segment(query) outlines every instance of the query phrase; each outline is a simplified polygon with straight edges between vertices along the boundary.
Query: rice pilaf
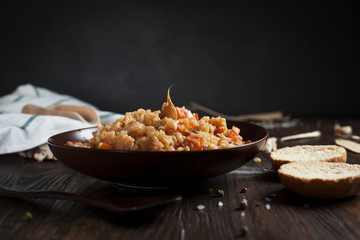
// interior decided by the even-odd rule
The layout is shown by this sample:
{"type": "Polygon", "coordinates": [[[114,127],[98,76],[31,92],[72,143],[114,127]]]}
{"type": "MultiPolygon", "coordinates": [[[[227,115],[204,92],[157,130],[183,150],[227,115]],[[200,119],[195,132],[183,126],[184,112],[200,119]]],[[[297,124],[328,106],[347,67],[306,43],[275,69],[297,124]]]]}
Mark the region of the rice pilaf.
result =
{"type": "Polygon", "coordinates": [[[237,146],[245,143],[243,139],[240,135],[240,129],[234,126],[230,129],[227,128],[226,119],[219,117],[211,117],[205,116],[199,119],[197,113],[193,113],[184,107],[175,107],[171,101],[168,89],[167,101],[162,106],[162,110],[155,111],[140,109],[136,111],[126,113],[124,117],[120,117],[114,122],[108,125],[98,124],[98,130],[93,133],[93,137],[89,140],[82,142],[76,142],[68,141],[65,145],[76,147],[106,149],[124,150],[145,151],[181,151],[202,150],[226,148],[237,146]]]}
{"type": "Polygon", "coordinates": [[[196,117],[176,119],[166,117],[162,119],[159,117],[160,111],[155,111],[140,109],[134,112],[129,112],[112,123],[108,125],[98,124],[98,130],[93,133],[93,138],[84,142],[67,142],[68,146],[91,148],[113,149],[120,150],[166,151],[182,151],[211,149],[228,148],[244,144],[243,138],[239,134],[239,129],[235,127],[228,129],[224,118],[218,117],[211,117],[205,116],[198,120],[196,117]]]}

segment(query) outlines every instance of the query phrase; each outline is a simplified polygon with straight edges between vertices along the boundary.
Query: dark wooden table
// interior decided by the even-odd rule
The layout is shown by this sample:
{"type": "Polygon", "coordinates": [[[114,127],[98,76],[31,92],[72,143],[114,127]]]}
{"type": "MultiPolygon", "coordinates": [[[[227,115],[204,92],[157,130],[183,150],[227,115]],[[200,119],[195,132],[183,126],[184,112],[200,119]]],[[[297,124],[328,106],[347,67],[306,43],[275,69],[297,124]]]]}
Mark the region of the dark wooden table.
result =
{"type": "MultiPolygon", "coordinates": [[[[251,161],[234,172],[180,189],[170,190],[183,196],[182,201],[159,216],[152,218],[135,217],[129,218],[68,201],[54,200],[33,200],[0,198],[0,239],[180,239],[311,239],[360,239],[360,196],[342,200],[318,200],[299,197],[287,191],[279,181],[276,173],[271,168],[268,152],[261,152],[258,156],[262,160],[260,164],[251,161]],[[21,218],[27,211],[33,215],[31,221],[25,221],[21,218]],[[249,205],[243,210],[238,209],[245,197],[249,205]],[[219,189],[225,191],[223,196],[216,193],[219,189]],[[198,205],[204,205],[206,209],[198,210],[198,205]],[[245,193],[240,193],[243,187],[249,190],[245,193]],[[245,226],[248,230],[244,237],[243,231],[245,226]],[[213,193],[209,193],[209,188],[214,189],[213,193]],[[223,206],[218,206],[219,202],[223,202],[223,206]]],[[[24,159],[15,154],[0,156],[0,185],[15,189],[48,190],[64,191],[94,195],[116,195],[126,193],[136,194],[137,191],[82,175],[69,169],[57,161],[47,161],[39,163],[34,160],[24,159]]],[[[309,131],[320,130],[323,134],[318,138],[278,142],[278,147],[289,146],[300,144],[334,144],[334,124],[351,125],[355,134],[360,135],[360,119],[328,119],[312,118],[295,120],[285,123],[267,125],[271,137],[280,137],[309,131]]],[[[360,163],[360,155],[348,151],[348,163],[360,163]]],[[[169,194],[161,190],[151,194],[169,194]]]]}

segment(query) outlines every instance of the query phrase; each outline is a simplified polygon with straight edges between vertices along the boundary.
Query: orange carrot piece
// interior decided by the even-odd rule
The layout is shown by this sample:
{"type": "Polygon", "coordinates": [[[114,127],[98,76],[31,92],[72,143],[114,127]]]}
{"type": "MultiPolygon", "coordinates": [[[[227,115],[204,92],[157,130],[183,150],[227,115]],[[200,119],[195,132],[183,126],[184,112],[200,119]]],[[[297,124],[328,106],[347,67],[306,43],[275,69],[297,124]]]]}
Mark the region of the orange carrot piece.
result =
{"type": "Polygon", "coordinates": [[[240,129],[235,126],[233,126],[232,129],[233,132],[238,135],[240,134],[240,129]]]}
{"type": "Polygon", "coordinates": [[[228,137],[234,139],[232,140],[237,141],[240,136],[239,137],[240,129],[234,126],[233,126],[230,133],[229,133],[228,137]]]}
{"type": "Polygon", "coordinates": [[[101,149],[113,149],[113,145],[105,143],[99,143],[98,148],[101,149]]]}
{"type": "Polygon", "coordinates": [[[199,120],[198,113],[194,113],[193,115],[198,122],[199,120]]]}
{"type": "Polygon", "coordinates": [[[226,126],[221,124],[220,122],[215,122],[215,126],[216,128],[214,133],[215,135],[218,134],[224,133],[226,129],[226,126]]]}
{"type": "Polygon", "coordinates": [[[201,150],[202,148],[200,140],[196,137],[192,135],[189,136],[190,140],[189,144],[190,150],[201,150]]]}

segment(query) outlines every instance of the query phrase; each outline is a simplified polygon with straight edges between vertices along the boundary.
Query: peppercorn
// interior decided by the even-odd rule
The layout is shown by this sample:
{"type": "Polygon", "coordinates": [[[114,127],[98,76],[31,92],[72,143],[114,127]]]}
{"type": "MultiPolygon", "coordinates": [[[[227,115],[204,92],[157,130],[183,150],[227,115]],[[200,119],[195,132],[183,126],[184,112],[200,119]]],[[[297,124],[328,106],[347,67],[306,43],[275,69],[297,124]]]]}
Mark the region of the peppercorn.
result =
{"type": "Polygon", "coordinates": [[[246,236],[249,230],[247,226],[243,226],[240,230],[240,236],[242,237],[246,236]]]}
{"type": "Polygon", "coordinates": [[[240,193],[246,193],[248,190],[246,187],[243,187],[240,193]]]}
{"type": "Polygon", "coordinates": [[[217,191],[217,192],[220,196],[224,196],[224,191],[220,189],[218,190],[217,191]]]}
{"type": "Polygon", "coordinates": [[[246,209],[246,208],[248,205],[247,201],[243,200],[242,200],[239,205],[239,208],[237,209],[242,210],[246,209]]]}

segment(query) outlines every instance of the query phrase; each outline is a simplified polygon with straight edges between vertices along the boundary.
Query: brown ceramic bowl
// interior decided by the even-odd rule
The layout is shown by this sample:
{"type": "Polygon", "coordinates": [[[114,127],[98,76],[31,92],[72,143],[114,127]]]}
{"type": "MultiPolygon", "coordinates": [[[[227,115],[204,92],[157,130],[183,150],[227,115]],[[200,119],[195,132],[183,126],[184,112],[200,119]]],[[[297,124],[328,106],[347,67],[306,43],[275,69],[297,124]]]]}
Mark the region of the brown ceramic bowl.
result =
{"type": "Polygon", "coordinates": [[[175,185],[213,177],[228,173],[240,167],[251,159],[261,151],[265,144],[269,134],[267,130],[258,125],[246,122],[228,122],[228,127],[234,125],[240,128],[240,135],[246,140],[251,140],[251,142],[243,145],[231,148],[214,150],[187,151],[179,152],[172,151],[164,152],[107,150],[70,147],[64,144],[68,141],[83,141],[92,138],[92,132],[98,129],[95,127],[82,129],[66,132],[53,136],[48,139],[48,144],[55,157],[65,165],[81,173],[97,178],[122,184],[141,186],[160,186],[175,185]]]}

